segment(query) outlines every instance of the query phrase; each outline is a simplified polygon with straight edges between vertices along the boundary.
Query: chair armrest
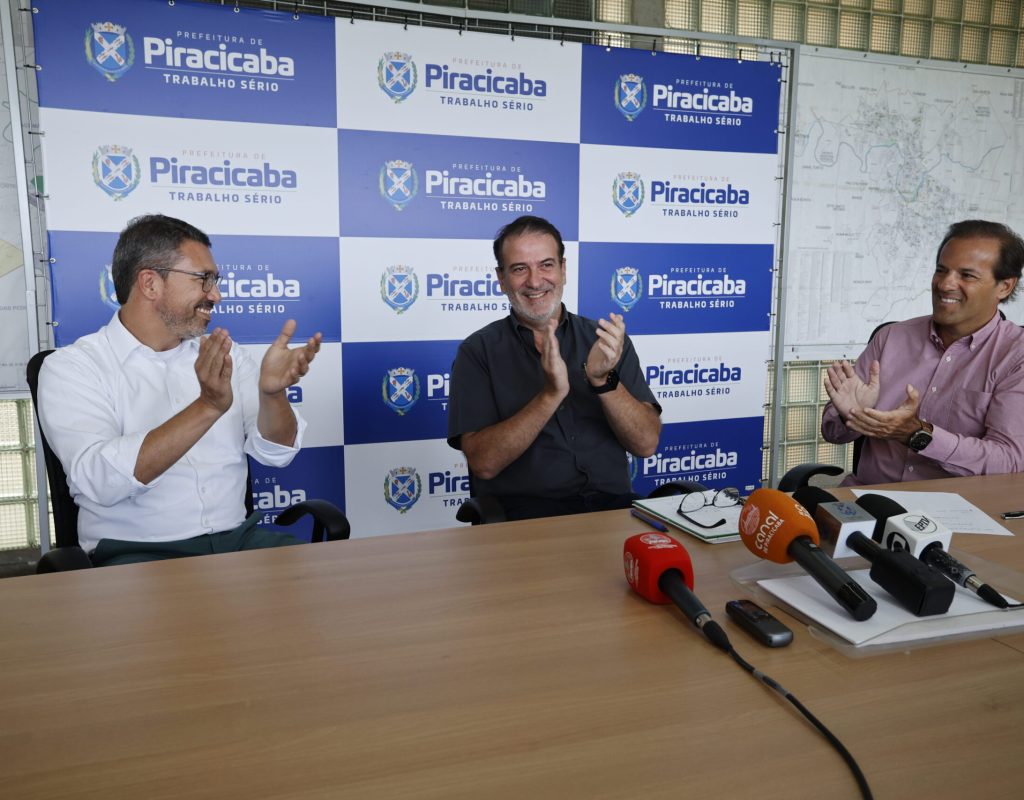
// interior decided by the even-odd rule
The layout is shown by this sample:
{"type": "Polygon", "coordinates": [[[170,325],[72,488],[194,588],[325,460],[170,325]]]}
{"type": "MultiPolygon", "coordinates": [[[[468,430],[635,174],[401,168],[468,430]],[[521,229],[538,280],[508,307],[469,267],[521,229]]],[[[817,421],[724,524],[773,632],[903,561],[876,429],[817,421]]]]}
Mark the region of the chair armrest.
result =
{"type": "Polygon", "coordinates": [[[65,546],[52,549],[42,555],[37,565],[36,574],[41,574],[92,568],[94,567],[87,553],[79,546],[65,546]]]}
{"type": "Polygon", "coordinates": [[[817,463],[798,464],[783,475],[778,484],[778,490],[785,492],[791,492],[802,486],[806,486],[813,475],[822,474],[834,476],[842,474],[845,470],[839,466],[817,463]]]}
{"type": "Polygon", "coordinates": [[[498,497],[486,496],[471,497],[464,501],[455,515],[458,521],[474,525],[494,523],[507,521],[507,517],[498,497]]]}
{"type": "Polygon", "coordinates": [[[307,514],[313,518],[312,542],[323,542],[325,532],[327,541],[348,540],[351,530],[350,524],[343,512],[330,502],[324,500],[314,499],[298,503],[286,509],[279,514],[275,521],[277,525],[289,526],[307,514]]]}

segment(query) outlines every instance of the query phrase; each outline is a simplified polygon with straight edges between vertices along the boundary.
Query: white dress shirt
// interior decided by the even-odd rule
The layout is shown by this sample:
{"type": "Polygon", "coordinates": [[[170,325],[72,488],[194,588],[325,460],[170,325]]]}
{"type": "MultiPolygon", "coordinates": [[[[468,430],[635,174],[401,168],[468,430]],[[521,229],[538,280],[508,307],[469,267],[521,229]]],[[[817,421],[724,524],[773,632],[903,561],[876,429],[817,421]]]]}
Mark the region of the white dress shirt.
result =
{"type": "Polygon", "coordinates": [[[231,345],[233,402],[230,408],[179,461],[147,485],[136,480],[133,473],[145,435],[184,409],[199,396],[199,382],[194,370],[200,339],[186,340],[171,351],[157,352],[139,342],[122,324],[116,313],[108,325],[49,355],[39,375],[38,405],[40,426],[64,467],[72,496],[79,508],[78,528],[80,544],[88,553],[104,538],[137,541],[171,541],[232,529],[245,519],[246,453],[267,466],[285,467],[299,450],[306,424],[296,412],[297,430],[294,446],[288,447],[265,440],[257,431],[259,366],[235,342],[231,345]]]}

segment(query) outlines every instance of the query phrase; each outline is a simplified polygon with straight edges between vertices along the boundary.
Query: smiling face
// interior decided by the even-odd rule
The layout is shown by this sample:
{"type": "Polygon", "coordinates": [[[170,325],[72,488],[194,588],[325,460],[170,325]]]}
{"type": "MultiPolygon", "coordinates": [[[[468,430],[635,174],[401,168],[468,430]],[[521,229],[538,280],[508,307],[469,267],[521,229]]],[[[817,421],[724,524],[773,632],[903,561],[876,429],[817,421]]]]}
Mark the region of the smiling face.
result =
{"type": "Polygon", "coordinates": [[[551,318],[557,318],[560,313],[562,296],[566,280],[565,259],[559,257],[558,245],[554,237],[548,233],[526,232],[517,236],[510,237],[503,243],[500,264],[497,270],[497,278],[513,309],[522,323],[535,330],[542,328],[551,318]]]}
{"type": "Polygon", "coordinates": [[[1000,244],[995,238],[951,238],[940,251],[932,283],[933,322],[943,341],[947,345],[984,327],[997,312],[1000,301],[1009,295],[1016,283],[1015,279],[996,280],[993,271],[1000,254],[1000,244]]]}
{"type": "MultiPolygon", "coordinates": [[[[169,333],[182,340],[203,335],[209,325],[214,304],[220,301],[221,295],[216,285],[208,292],[202,290],[203,281],[198,277],[177,272],[158,272],[163,281],[163,290],[156,304],[156,311],[169,333]]],[[[201,273],[215,273],[217,269],[209,248],[198,242],[186,239],[177,249],[181,257],[172,265],[173,269],[201,273]]]]}

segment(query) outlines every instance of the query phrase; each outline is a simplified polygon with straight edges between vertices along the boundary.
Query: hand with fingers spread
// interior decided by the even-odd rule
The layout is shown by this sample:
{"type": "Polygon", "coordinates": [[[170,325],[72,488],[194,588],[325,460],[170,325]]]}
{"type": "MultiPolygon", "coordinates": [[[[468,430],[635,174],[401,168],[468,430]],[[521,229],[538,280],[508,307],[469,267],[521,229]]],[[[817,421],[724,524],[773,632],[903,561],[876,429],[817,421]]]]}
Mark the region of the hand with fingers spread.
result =
{"type": "Polygon", "coordinates": [[[261,393],[265,395],[277,394],[285,391],[290,386],[298,382],[309,370],[309,366],[320,349],[322,336],[319,332],[308,339],[304,346],[289,348],[288,345],[296,328],[296,320],[286,320],[279,334],[264,356],[260,369],[259,388],[261,393]]]}
{"type": "Polygon", "coordinates": [[[596,331],[597,337],[587,357],[586,366],[587,379],[595,386],[600,386],[605,383],[609,372],[616,367],[621,359],[625,340],[625,327],[623,315],[611,313],[608,319],[599,319],[596,331]]]}
{"type": "Polygon", "coordinates": [[[199,353],[194,367],[200,386],[199,399],[221,414],[225,413],[232,405],[233,399],[231,380],[233,366],[230,351],[232,342],[227,331],[222,328],[216,328],[210,335],[202,338],[199,345],[199,353]]]}
{"type": "Polygon", "coordinates": [[[907,396],[899,406],[890,411],[879,411],[873,408],[864,408],[854,409],[846,423],[850,429],[869,437],[883,439],[892,439],[907,442],[912,434],[921,428],[921,420],[916,416],[920,403],[920,395],[912,385],[908,384],[906,388],[907,396]]]}
{"type": "Polygon", "coordinates": [[[824,383],[826,391],[832,403],[844,421],[849,419],[854,412],[869,408],[874,408],[878,401],[880,390],[879,374],[881,366],[877,360],[872,362],[870,369],[869,382],[865,384],[848,361],[835,362],[828,368],[824,383]]]}

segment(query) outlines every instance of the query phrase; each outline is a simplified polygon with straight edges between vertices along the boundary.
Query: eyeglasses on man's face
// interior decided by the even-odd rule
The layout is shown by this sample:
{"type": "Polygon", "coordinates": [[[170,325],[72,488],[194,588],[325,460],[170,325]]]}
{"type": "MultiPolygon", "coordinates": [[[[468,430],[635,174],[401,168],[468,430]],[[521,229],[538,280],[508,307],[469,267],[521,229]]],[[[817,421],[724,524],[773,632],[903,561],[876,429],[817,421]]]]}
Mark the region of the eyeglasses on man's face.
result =
{"type": "Polygon", "coordinates": [[[682,496],[677,512],[682,517],[692,524],[705,529],[715,528],[725,524],[727,520],[723,517],[712,524],[703,523],[690,516],[708,506],[722,509],[733,507],[742,503],[742,499],[738,490],[732,487],[728,487],[719,490],[709,497],[707,492],[698,490],[689,492],[682,496]]]}
{"type": "Polygon", "coordinates": [[[222,276],[219,272],[199,272],[189,271],[173,268],[150,268],[154,271],[161,272],[175,272],[191,276],[202,281],[202,292],[208,293],[221,282],[222,276]]]}

